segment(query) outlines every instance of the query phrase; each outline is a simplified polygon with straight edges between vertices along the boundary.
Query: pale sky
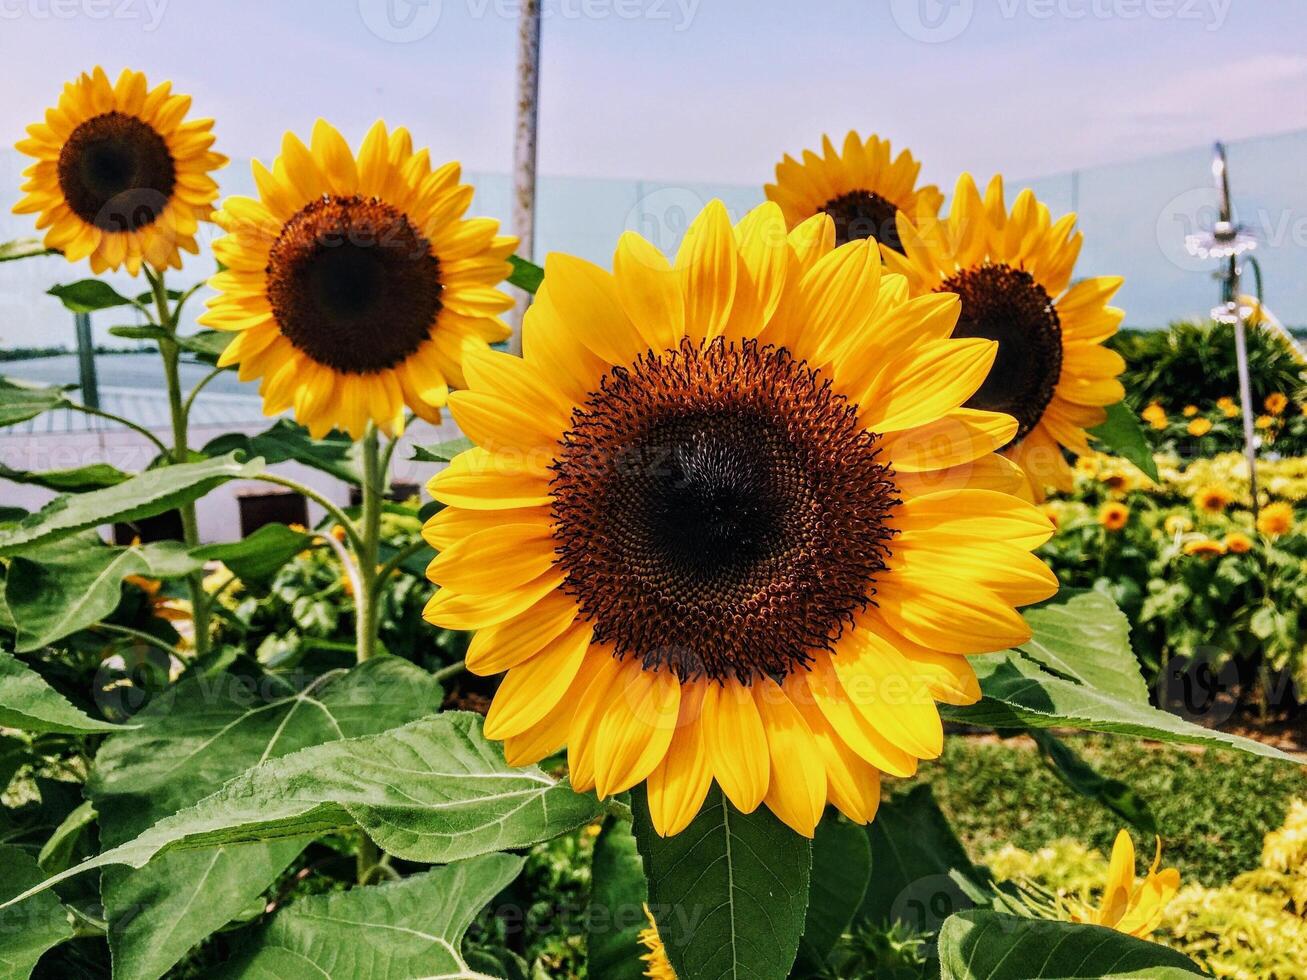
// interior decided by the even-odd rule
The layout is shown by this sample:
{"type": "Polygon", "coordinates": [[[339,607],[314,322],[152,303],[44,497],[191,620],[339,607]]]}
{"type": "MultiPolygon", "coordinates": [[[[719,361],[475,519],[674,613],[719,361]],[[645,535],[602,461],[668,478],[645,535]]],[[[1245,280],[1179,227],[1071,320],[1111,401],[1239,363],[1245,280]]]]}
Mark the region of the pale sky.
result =
{"type": "MultiPolygon", "coordinates": [[[[761,184],[781,154],[816,144],[822,132],[876,131],[924,158],[927,175],[948,184],[959,169],[1037,176],[1230,139],[1307,127],[1307,2],[1290,0],[544,0],[540,170],[544,174],[761,184]]],[[[517,0],[0,0],[1,132],[7,145],[55,98],[62,82],[90,65],[132,66],[194,95],[196,113],[217,117],[218,147],[235,158],[272,158],[285,128],[305,133],[320,114],[357,139],[375,117],[407,126],[439,159],[461,158],[469,170],[506,172],[511,162],[517,0]]]]}

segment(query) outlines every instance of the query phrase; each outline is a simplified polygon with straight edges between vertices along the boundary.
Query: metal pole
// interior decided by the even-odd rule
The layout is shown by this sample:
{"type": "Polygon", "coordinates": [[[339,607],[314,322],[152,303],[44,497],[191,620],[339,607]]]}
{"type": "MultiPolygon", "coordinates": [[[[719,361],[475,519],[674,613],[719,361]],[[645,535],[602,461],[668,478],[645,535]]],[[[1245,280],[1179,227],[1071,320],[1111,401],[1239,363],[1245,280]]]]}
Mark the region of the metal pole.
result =
{"type": "Polygon", "coordinates": [[[92,408],[99,409],[100,405],[89,314],[85,313],[74,314],[79,368],[79,380],[82,403],[92,408]]]}
{"type": "MultiPolygon", "coordinates": [[[[519,26],[517,122],[514,149],[514,171],[512,231],[519,238],[518,255],[528,260],[534,257],[537,147],[537,130],[539,83],[539,63],[541,28],[541,0],[522,0],[519,26]]],[[[520,354],[522,350],[522,319],[531,297],[522,291],[512,314],[513,335],[509,342],[511,352],[520,354]]]]}

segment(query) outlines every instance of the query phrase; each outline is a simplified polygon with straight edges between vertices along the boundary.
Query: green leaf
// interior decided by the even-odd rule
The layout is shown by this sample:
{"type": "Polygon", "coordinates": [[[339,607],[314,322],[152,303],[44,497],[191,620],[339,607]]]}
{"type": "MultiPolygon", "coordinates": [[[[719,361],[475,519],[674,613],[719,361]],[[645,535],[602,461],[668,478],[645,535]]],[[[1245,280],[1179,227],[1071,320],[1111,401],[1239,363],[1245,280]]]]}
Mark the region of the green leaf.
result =
{"type": "Polygon", "coordinates": [[[1155,482],[1159,481],[1159,474],[1149,443],[1137,417],[1124,401],[1107,408],[1107,420],[1088,433],[1103,443],[1105,451],[1121,456],[1136,466],[1155,482]]]}
{"type": "Polygon", "coordinates": [[[96,812],[91,801],[87,800],[74,809],[63,821],[41,848],[38,857],[38,864],[44,874],[53,874],[64,870],[70,866],[79,841],[96,819],[96,812]]]}
{"type": "MultiPolygon", "coordinates": [[[[438,710],[443,692],[429,674],[406,661],[383,655],[348,671],[332,671],[300,691],[275,678],[221,674],[184,680],[133,718],[141,727],[107,741],[97,755],[87,790],[99,809],[102,842],[109,847],[132,839],[158,821],[192,805],[250,767],[311,745],[384,731],[438,710]]],[[[155,978],[167,971],[194,945],[238,915],[276,879],[310,839],[306,837],[167,852],[133,873],[119,868],[106,869],[101,883],[116,974],[120,978],[155,978]]]]}
{"type": "Polygon", "coordinates": [[[87,734],[122,731],[122,727],[89,717],[66,700],[33,671],[7,651],[0,650],[0,726],[31,732],[43,732],[69,734],[87,734]]]}
{"type": "Polygon", "coordinates": [[[812,846],[811,892],[797,961],[803,970],[813,973],[820,972],[829,954],[850,924],[864,899],[872,871],[872,855],[866,830],[828,812],[818,826],[812,846]]]}
{"type": "Polygon", "coordinates": [[[543,268],[529,261],[514,255],[509,257],[509,261],[512,267],[512,271],[507,281],[512,285],[534,295],[545,277],[543,268]]]}
{"type": "Polygon", "coordinates": [[[191,335],[178,335],[175,339],[180,347],[196,355],[197,359],[215,365],[227,346],[235,338],[235,333],[215,330],[203,330],[191,335]]]}
{"type": "Polygon", "coordinates": [[[191,552],[195,557],[203,561],[217,560],[222,562],[245,583],[257,585],[265,583],[288,561],[311,544],[315,536],[306,532],[296,531],[283,524],[268,524],[261,527],[251,535],[237,542],[204,546],[191,552]]]}
{"type": "Polygon", "coordinates": [[[857,916],[879,926],[905,921],[918,933],[935,932],[948,916],[973,904],[956,876],[977,882],[986,880],[988,875],[974,866],[935,801],[929,786],[924,784],[882,802],[874,820],[866,829],[871,848],[872,878],[857,916]]]}
{"type": "Polygon", "coordinates": [[[1099,803],[1136,828],[1149,835],[1159,834],[1155,818],[1147,801],[1124,781],[1104,776],[1098,772],[1069,746],[1048,731],[1033,728],[1029,733],[1038,746],[1045,761],[1062,782],[1079,794],[1099,803]]]}
{"type": "Polygon", "coordinates": [[[215,487],[230,480],[252,477],[264,469],[261,458],[241,463],[233,453],[219,458],[158,468],[144,472],[118,485],[74,496],[61,496],[50,502],[38,512],[9,527],[0,528],[0,556],[19,554],[34,547],[105,523],[134,520],[162,513],[197,499],[215,487]]]}
{"type": "Polygon", "coordinates": [[[460,951],[464,935],[481,908],[520,873],[524,859],[503,854],[490,854],[414,875],[398,882],[299,899],[255,933],[218,975],[223,978],[312,977],[322,980],[388,980],[476,978],[460,951]]]}
{"type": "Polygon", "coordinates": [[[282,419],[264,432],[251,437],[241,433],[232,433],[216,438],[203,448],[202,453],[207,456],[217,456],[237,451],[243,452],[249,457],[262,457],[268,465],[289,461],[299,462],[353,484],[362,484],[362,472],[358,446],[348,436],[334,432],[323,439],[315,440],[310,437],[306,429],[287,419],[282,419]]]}
{"type": "Polygon", "coordinates": [[[1279,749],[1251,739],[1197,726],[1171,713],[1143,704],[1125,701],[1050,673],[1022,656],[1007,652],[968,658],[977,673],[984,698],[979,703],[965,708],[940,707],[944,718],[966,724],[999,729],[1026,728],[1076,728],[1088,731],[1122,734],[1168,742],[1230,748],[1285,761],[1299,761],[1279,749]]]}
{"type": "Polygon", "coordinates": [[[606,820],[596,841],[592,863],[592,882],[589,912],[587,916],[587,966],[589,975],[607,980],[643,980],[645,973],[639,954],[639,934],[647,925],[644,908],[649,896],[640,856],[630,823],[610,816],[606,820]]]}
{"type": "Polygon", "coordinates": [[[62,493],[79,493],[117,485],[130,479],[132,475],[105,463],[95,463],[70,469],[36,472],[15,470],[0,463],[0,478],[16,483],[40,486],[62,493]]]}
{"type": "Polygon", "coordinates": [[[157,855],[190,848],[362,830],[385,851],[404,860],[441,864],[495,851],[530,846],[591,822],[604,809],[592,794],[579,794],[535,767],[513,769],[505,762],[502,747],[483,738],[480,715],[449,711],[380,734],[317,745],[254,766],[190,808],[159,821],[135,839],[111,849],[42,884],[46,888],[75,873],[118,863],[140,868],[157,855]]]}
{"type": "Polygon", "coordinates": [[[57,285],[48,290],[48,294],[60,299],[67,309],[75,313],[88,313],[110,308],[133,305],[132,300],[120,294],[108,284],[100,280],[86,279],[69,284],[57,285]]]}
{"type": "Polygon", "coordinates": [[[1187,957],[1166,947],[1098,926],[1032,919],[986,910],[972,910],[956,914],[945,922],[939,938],[941,980],[1152,980],[1188,980],[1205,975],[1187,957]]]}
{"type": "Polygon", "coordinates": [[[141,340],[148,340],[157,342],[168,338],[172,335],[163,328],[152,324],[139,326],[133,325],[113,326],[108,329],[110,335],[126,339],[141,340]]]}
{"type": "Polygon", "coordinates": [[[668,957],[680,980],[721,980],[747,977],[751,980],[785,980],[795,959],[808,902],[811,843],[782,824],[765,806],[743,815],[714,786],[695,820],[682,832],[667,839],[655,832],[644,792],[633,792],[634,830],[649,886],[649,898],[668,957]]]}
{"type": "Polygon", "coordinates": [[[157,575],[161,566],[175,575],[189,573],[203,566],[194,558],[177,566],[178,552],[174,547],[150,545],[127,548],[105,546],[93,530],[50,542],[11,560],[3,596],[17,628],[16,652],[33,651],[105,619],[116,609],[120,601],[122,580],[131,575],[157,575]]]}
{"type": "Polygon", "coordinates": [[[1032,639],[1020,648],[1020,652],[1051,672],[1125,701],[1140,704],[1148,703],[1148,691],[1130,642],[1130,621],[1108,595],[1095,591],[1063,589],[1052,599],[1023,613],[1033,632],[1032,639]]]}
{"type": "Polygon", "coordinates": [[[427,462],[446,463],[450,462],[461,453],[474,447],[474,443],[465,436],[429,446],[414,445],[411,459],[415,461],[427,462]]]}
{"type": "Polygon", "coordinates": [[[12,261],[32,257],[62,254],[56,249],[46,248],[40,239],[34,238],[26,238],[0,243],[0,262],[12,261]]]}
{"type": "Polygon", "coordinates": [[[0,427],[13,425],[30,419],[45,412],[69,404],[64,389],[56,386],[40,386],[10,379],[0,378],[0,427]]]}
{"type": "MultiPolygon", "coordinates": [[[[69,914],[53,894],[43,893],[4,908],[0,913],[0,980],[27,980],[44,952],[73,937],[69,914]]],[[[0,844],[0,900],[8,900],[40,883],[44,875],[37,863],[24,849],[15,845],[0,844]]]]}

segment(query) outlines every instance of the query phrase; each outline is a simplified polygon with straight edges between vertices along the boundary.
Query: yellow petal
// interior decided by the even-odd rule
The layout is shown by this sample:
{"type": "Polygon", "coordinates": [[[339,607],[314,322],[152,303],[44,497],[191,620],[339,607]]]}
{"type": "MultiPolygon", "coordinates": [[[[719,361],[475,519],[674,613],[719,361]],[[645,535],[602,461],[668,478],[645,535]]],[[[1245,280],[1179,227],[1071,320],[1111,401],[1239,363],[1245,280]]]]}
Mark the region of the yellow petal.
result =
{"type": "Polygon", "coordinates": [[[594,628],[588,623],[575,623],[526,662],[510,669],[499,686],[485,721],[484,732],[487,738],[501,739],[522,733],[545,717],[557,704],[575,677],[589,648],[594,628]]]}
{"type": "Polygon", "coordinates": [[[703,721],[709,757],[715,778],[725,794],[741,812],[748,813],[756,809],[766,794],[769,780],[770,766],[765,730],[750,690],[734,679],[708,685],[703,706],[703,721]]]}

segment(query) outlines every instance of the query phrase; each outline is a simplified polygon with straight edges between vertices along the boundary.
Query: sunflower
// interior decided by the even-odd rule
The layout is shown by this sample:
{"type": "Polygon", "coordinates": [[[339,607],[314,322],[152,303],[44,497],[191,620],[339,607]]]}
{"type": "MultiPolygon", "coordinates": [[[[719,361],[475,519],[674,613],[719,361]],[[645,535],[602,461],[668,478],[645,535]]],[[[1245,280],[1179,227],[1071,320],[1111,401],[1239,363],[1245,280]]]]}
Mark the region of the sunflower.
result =
{"type": "Polygon", "coordinates": [[[1162,841],[1157,838],[1155,859],[1143,881],[1135,884],[1135,850],[1129,834],[1121,829],[1114,843],[1104,890],[1099,909],[1084,908],[1071,916],[1072,921],[1099,925],[1140,938],[1147,938],[1159,927],[1166,906],[1178,891],[1180,882],[1178,870],[1171,868],[1160,870],[1162,841]]]}
{"type": "Polygon", "coordinates": [[[649,926],[639,932],[639,940],[648,952],[639,957],[646,964],[644,975],[649,980],[677,980],[676,974],[668,958],[653,916],[646,904],[644,910],[649,926]]]}
{"type": "Polygon", "coordinates": [[[1201,438],[1211,432],[1213,424],[1209,419],[1201,417],[1196,417],[1191,420],[1187,427],[1188,433],[1192,436],[1201,438]]]}
{"type": "Polygon", "coordinates": [[[229,234],[214,243],[215,256],[227,267],[209,283],[218,293],[199,322],[216,329],[239,332],[222,354],[220,365],[238,364],[241,381],[258,377],[267,415],[291,409],[316,438],[337,426],[359,439],[370,420],[392,436],[403,430],[405,406],[426,421],[438,422],[450,385],[464,384],[463,357],[511,334],[500,317],[514,302],[495,286],[506,277],[516,238],[497,235],[498,223],[490,219],[464,219],[474,188],[460,183],[460,165],[451,162],[432,170],[427,150],[414,152],[408,131],[376,123],[367,133],[357,159],[336,129],[319,119],[309,147],[288,132],[271,171],[255,161],[253,168],[260,199],[230,197],[213,219],[229,234]]]}
{"type": "Polygon", "coordinates": [[[1274,415],[1282,414],[1288,405],[1288,399],[1286,395],[1277,392],[1268,395],[1264,401],[1264,406],[1267,411],[1274,415]]]}
{"type": "Polygon", "coordinates": [[[1146,421],[1156,430],[1164,430],[1168,424],[1168,418],[1166,412],[1159,403],[1153,402],[1146,407],[1141,413],[1141,418],[1146,421]]]}
{"type": "Polygon", "coordinates": [[[1245,554],[1251,552],[1254,546],[1252,539],[1246,533],[1235,531],[1227,534],[1223,539],[1223,543],[1228,552],[1235,554],[1245,554]]]}
{"type": "Polygon", "coordinates": [[[1100,525],[1109,531],[1115,532],[1124,529],[1129,521],[1130,511],[1126,505],[1118,502],[1110,502],[1103,505],[1099,510],[1098,517],[1100,525]]]}
{"type": "Polygon", "coordinates": [[[1232,418],[1237,417],[1240,413],[1240,409],[1238,403],[1232,398],[1228,396],[1223,396],[1217,400],[1217,406],[1222,413],[1227,418],[1232,418]]]}
{"type": "Polygon", "coordinates": [[[1274,537],[1283,535],[1289,532],[1293,527],[1295,517],[1292,505],[1282,501],[1270,504],[1262,508],[1257,518],[1257,528],[1260,533],[1274,537]]]}
{"type": "Polygon", "coordinates": [[[907,149],[894,158],[890,142],[873,135],[864,140],[854,131],[847,133],[841,153],[827,136],[822,136],[823,156],[804,150],[802,164],[787,154],[775,169],[777,183],[764,185],[766,197],[780,205],[788,226],[792,229],[817,213],[828,213],[835,222],[837,245],[869,237],[901,252],[896,216],[899,211],[921,218],[936,216],[944,199],[936,186],[917,184],[921,165],[907,149]]]}
{"type": "Polygon", "coordinates": [[[1181,414],[1186,418],[1192,418],[1198,415],[1199,411],[1198,406],[1191,404],[1184,407],[1181,414]]]}
{"type": "Polygon", "coordinates": [[[1209,514],[1220,514],[1234,501],[1234,495],[1225,486],[1215,483],[1209,483],[1200,488],[1194,498],[1194,502],[1199,509],[1209,514]]]}
{"type": "Polygon", "coordinates": [[[219,189],[209,173],[227,164],[227,158],[212,151],[212,119],[186,120],[192,98],[172,93],[170,81],[150,89],[144,74],[125,69],[114,84],[100,66],[65,86],[56,106],[47,110],[44,122],[28,126],[28,135],[15,148],[38,161],[24,171],[26,196],[14,207],[15,213],[38,214],[37,229],[49,228],[43,244],[62,251],[71,262],[89,257],[95,274],[125,266],[131,275],[139,274],[143,262],[158,270],[181,267],[180,250],[196,253],[198,224],[209,217],[219,189]]]}
{"type": "Polygon", "coordinates": [[[1187,556],[1195,556],[1203,558],[1218,557],[1226,554],[1226,547],[1222,542],[1211,539],[1203,538],[1188,542],[1183,547],[1183,553],[1187,556]]]}
{"type": "Polygon", "coordinates": [[[884,274],[874,244],[862,239],[836,249],[834,222],[819,214],[787,235],[780,207],[764,203],[734,227],[717,200],[694,221],[672,265],[638,234],[622,237],[610,272],[567,255],[549,255],[542,287],[524,322],[524,358],[493,352],[468,356],[469,390],[452,393],[449,410],[475,445],[432,480],[429,490],[445,506],[424,528],[438,553],[427,573],[440,586],[424,613],[435,626],[474,631],[466,666],[478,675],[506,672],[484,726],[515,765],[538,761],[566,744],[573,787],[608,797],[645,781],[654,827],[667,836],[689,824],[715,781],[737,808],[748,813],[764,802],[793,829],[810,836],[828,800],[856,822],[869,821],[878,806],[880,771],[904,777],[942,750],[942,728],[935,702],[972,703],[980,693],[966,654],[1010,648],[1031,634],[1014,608],[1055,594],[1058,581],[1031,552],[1052,534],[1037,508],[998,488],[1019,488],[1020,471],[992,451],[1010,440],[1017,424],[1007,416],[961,407],[987,375],[996,347],[985,339],[950,339],[959,307],[954,296],[907,297],[903,278],[884,274]]]}
{"type": "Polygon", "coordinates": [[[899,231],[905,254],[882,248],[888,269],[907,275],[912,295],[949,292],[962,297],[961,321],[955,337],[985,337],[1000,344],[992,374],[968,403],[968,407],[1007,413],[1017,418],[1018,430],[1003,452],[1026,471],[1031,496],[1041,500],[1047,484],[1069,493],[1073,475],[1063,456],[1062,446],[1081,456],[1091,451],[1085,430],[1105,421],[1105,407],[1121,401],[1125,391],[1117,378],[1125,366],[1121,356],[1101,344],[1118,330],[1124,312],[1106,305],[1123,283],[1118,277],[1090,278],[1071,285],[1072,270],[1081,248],[1082,235],[1074,230],[1075,214],[1052,221],[1049,210],[1028,190],[1019,195],[1010,214],[1006,209],[1001,177],[993,178],[983,199],[971,175],[959,178],[948,219],[899,217],[899,231]]]}

